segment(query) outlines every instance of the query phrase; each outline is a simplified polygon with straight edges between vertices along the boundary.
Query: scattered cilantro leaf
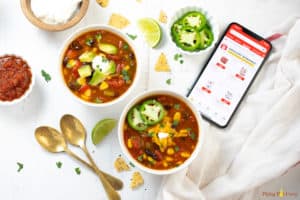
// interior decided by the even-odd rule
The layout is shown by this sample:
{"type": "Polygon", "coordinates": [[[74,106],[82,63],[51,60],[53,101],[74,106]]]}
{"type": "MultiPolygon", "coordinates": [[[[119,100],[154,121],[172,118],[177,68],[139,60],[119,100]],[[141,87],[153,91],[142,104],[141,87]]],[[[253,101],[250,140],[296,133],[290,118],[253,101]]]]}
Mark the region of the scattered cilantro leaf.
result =
{"type": "Polygon", "coordinates": [[[182,64],[184,63],[184,60],[181,60],[179,61],[181,65],[182,64]]]}
{"type": "Polygon", "coordinates": [[[174,127],[178,126],[179,122],[178,120],[174,120],[172,124],[173,128],[174,127]]]}
{"type": "Polygon", "coordinates": [[[179,110],[180,108],[180,104],[174,104],[174,109],[179,110]]]}
{"type": "Polygon", "coordinates": [[[75,168],[75,171],[77,175],[80,175],[81,173],[81,171],[79,167],[75,168]]]}
{"type": "Polygon", "coordinates": [[[194,132],[193,131],[190,135],[190,138],[193,140],[197,139],[196,138],[196,136],[194,132]]]}
{"type": "Polygon", "coordinates": [[[86,37],[85,43],[86,45],[91,47],[94,43],[94,39],[92,37],[88,37],[87,39],[86,37]]]}
{"type": "Polygon", "coordinates": [[[126,33],[128,37],[132,39],[133,40],[135,40],[137,37],[137,35],[133,35],[133,34],[126,33]]]}
{"type": "Polygon", "coordinates": [[[170,85],[171,83],[171,79],[170,78],[166,80],[166,84],[170,85]]]}
{"type": "Polygon", "coordinates": [[[126,43],[124,43],[123,48],[125,50],[129,49],[129,45],[126,43]]]}
{"type": "Polygon", "coordinates": [[[98,35],[97,33],[95,37],[98,42],[100,42],[101,38],[102,40],[102,36],[99,32],[98,35]]]}
{"type": "Polygon", "coordinates": [[[177,152],[179,151],[179,146],[175,146],[174,148],[176,153],[177,152]]]}
{"type": "Polygon", "coordinates": [[[182,54],[176,53],[174,56],[174,60],[177,61],[180,59],[178,58],[182,58],[182,54]]]}
{"type": "Polygon", "coordinates": [[[19,162],[17,162],[18,168],[17,172],[19,172],[24,168],[24,164],[23,164],[19,162]]]}
{"type": "Polygon", "coordinates": [[[125,82],[128,83],[129,83],[130,79],[130,77],[127,70],[123,69],[121,72],[122,75],[125,82]]]}
{"type": "Polygon", "coordinates": [[[42,70],[41,69],[41,73],[47,83],[48,82],[52,79],[51,78],[50,73],[49,75],[46,71],[42,70]]]}
{"type": "Polygon", "coordinates": [[[56,163],[57,168],[61,168],[62,166],[62,162],[59,161],[57,162],[56,163]]]}
{"type": "Polygon", "coordinates": [[[95,100],[95,103],[103,103],[103,101],[97,97],[95,100]]]}

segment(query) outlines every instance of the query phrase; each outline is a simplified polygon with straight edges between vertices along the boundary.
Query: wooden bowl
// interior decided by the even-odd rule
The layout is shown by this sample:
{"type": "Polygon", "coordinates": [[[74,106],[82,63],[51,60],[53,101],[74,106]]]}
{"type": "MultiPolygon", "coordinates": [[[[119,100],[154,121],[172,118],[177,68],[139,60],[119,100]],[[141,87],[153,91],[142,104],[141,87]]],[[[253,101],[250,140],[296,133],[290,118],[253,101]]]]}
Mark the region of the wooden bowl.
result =
{"type": "Polygon", "coordinates": [[[89,3],[89,0],[82,0],[81,4],[79,9],[70,20],[65,23],[61,24],[48,24],[42,21],[37,17],[34,14],[31,8],[31,0],[20,0],[21,6],[23,12],[26,17],[31,23],[39,28],[50,31],[61,31],[69,28],[75,25],[76,24],[83,18],[87,11],[89,3]]]}

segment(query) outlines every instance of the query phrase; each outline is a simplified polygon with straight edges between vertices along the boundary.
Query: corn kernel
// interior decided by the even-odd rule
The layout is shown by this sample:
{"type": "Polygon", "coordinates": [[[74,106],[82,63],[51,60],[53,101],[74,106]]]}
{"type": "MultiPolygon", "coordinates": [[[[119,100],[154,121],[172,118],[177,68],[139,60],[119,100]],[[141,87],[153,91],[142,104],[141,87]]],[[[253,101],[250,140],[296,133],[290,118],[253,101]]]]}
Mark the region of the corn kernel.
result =
{"type": "Polygon", "coordinates": [[[167,149],[167,154],[169,155],[173,155],[174,153],[174,149],[170,147],[170,148],[167,149]]]}
{"type": "Polygon", "coordinates": [[[183,161],[180,161],[176,162],[177,165],[179,165],[183,163],[183,161]]]}
{"type": "Polygon", "coordinates": [[[146,154],[143,154],[143,159],[146,160],[147,158],[146,154]]]}
{"type": "Polygon", "coordinates": [[[150,163],[153,163],[154,161],[154,159],[152,157],[148,156],[147,158],[150,163]]]}
{"type": "Polygon", "coordinates": [[[108,88],[109,86],[104,80],[100,85],[99,89],[102,90],[104,90],[108,88]]]}
{"type": "Polygon", "coordinates": [[[82,93],[81,98],[83,98],[85,100],[90,100],[90,96],[87,96],[83,94],[82,93]]]}
{"type": "Polygon", "coordinates": [[[83,94],[85,96],[90,97],[91,95],[91,89],[87,89],[83,94]]]}
{"type": "Polygon", "coordinates": [[[186,158],[190,157],[190,153],[186,152],[182,152],[180,155],[182,156],[180,157],[186,158]]]}
{"type": "Polygon", "coordinates": [[[130,138],[129,140],[128,138],[127,143],[128,148],[132,148],[133,144],[132,146],[132,142],[130,138]]]}
{"type": "Polygon", "coordinates": [[[163,165],[164,167],[168,167],[168,163],[165,161],[163,161],[163,165]]]}
{"type": "Polygon", "coordinates": [[[98,50],[95,46],[92,50],[93,52],[97,52],[98,50]]]}
{"type": "Polygon", "coordinates": [[[168,162],[172,162],[173,160],[173,158],[168,156],[166,158],[167,163],[168,162]]]}
{"type": "Polygon", "coordinates": [[[176,112],[173,117],[173,120],[176,121],[180,121],[181,117],[181,113],[180,112],[176,112]]]}
{"type": "Polygon", "coordinates": [[[124,68],[124,70],[128,71],[130,68],[129,64],[128,66],[127,64],[124,68]]]}
{"type": "Polygon", "coordinates": [[[86,78],[80,77],[82,78],[79,78],[75,81],[79,84],[82,85],[86,84],[86,78]]]}

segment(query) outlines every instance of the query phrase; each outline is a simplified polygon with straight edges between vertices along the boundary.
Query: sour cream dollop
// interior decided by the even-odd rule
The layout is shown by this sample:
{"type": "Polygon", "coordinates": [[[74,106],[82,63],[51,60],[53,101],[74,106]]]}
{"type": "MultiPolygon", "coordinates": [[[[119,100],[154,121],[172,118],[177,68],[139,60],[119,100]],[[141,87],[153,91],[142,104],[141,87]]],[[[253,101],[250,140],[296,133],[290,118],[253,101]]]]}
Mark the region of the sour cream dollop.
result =
{"type": "Polygon", "coordinates": [[[66,23],[74,14],[78,9],[79,5],[80,4],[82,0],[35,0],[31,0],[31,8],[35,16],[37,17],[44,22],[50,24],[57,24],[66,23]]]}

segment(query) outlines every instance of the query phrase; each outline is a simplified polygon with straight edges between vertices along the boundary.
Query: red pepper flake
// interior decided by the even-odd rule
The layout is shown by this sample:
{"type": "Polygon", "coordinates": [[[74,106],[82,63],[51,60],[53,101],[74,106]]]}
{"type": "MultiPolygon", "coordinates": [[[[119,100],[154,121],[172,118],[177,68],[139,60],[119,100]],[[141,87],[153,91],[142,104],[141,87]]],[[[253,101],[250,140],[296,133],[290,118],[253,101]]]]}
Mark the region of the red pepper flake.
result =
{"type": "Polygon", "coordinates": [[[6,55],[0,57],[0,100],[3,101],[12,101],[19,98],[28,90],[30,85],[32,81],[32,74],[29,65],[22,58],[12,55],[6,55]]]}

